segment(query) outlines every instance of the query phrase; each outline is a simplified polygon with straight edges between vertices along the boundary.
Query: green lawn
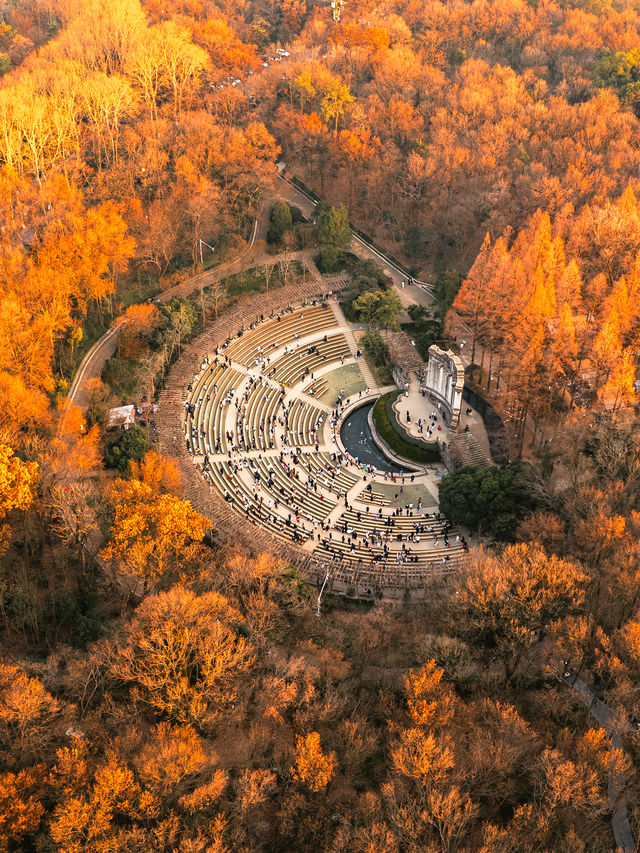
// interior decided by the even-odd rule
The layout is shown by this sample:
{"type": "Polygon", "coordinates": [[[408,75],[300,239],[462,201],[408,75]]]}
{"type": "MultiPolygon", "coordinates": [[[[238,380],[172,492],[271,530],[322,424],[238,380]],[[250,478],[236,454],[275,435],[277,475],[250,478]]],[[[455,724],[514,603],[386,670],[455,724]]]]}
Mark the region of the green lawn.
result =
{"type": "Polygon", "coordinates": [[[327,390],[318,398],[324,402],[330,404],[334,403],[341,389],[345,391],[345,400],[352,395],[364,390],[366,386],[357,364],[348,364],[322,376],[328,384],[327,390]]]}
{"type": "MultiPolygon", "coordinates": [[[[382,492],[388,500],[393,500],[395,494],[399,495],[397,505],[403,506],[408,503],[412,502],[415,508],[419,499],[422,498],[423,506],[423,511],[428,511],[432,512],[438,505],[437,493],[423,484],[418,485],[410,483],[410,474],[404,474],[405,483],[402,487],[404,492],[400,493],[402,475],[398,475],[397,481],[395,484],[390,481],[385,483],[378,478],[374,484],[376,491],[382,492]]],[[[366,501],[366,494],[364,498],[366,501]]]]}

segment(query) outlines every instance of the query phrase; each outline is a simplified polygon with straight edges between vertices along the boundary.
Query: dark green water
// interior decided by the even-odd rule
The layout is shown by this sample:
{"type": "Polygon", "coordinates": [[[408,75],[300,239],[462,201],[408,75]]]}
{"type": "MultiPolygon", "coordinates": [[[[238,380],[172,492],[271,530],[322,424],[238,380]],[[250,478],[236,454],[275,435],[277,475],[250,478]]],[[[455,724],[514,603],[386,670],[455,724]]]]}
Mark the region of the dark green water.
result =
{"type": "Polygon", "coordinates": [[[340,433],[344,448],[354,457],[358,457],[359,462],[370,465],[381,471],[387,471],[395,473],[406,473],[408,469],[403,468],[392,462],[381,452],[374,442],[368,422],[368,415],[375,403],[370,403],[355,410],[349,415],[342,425],[340,433]]]}

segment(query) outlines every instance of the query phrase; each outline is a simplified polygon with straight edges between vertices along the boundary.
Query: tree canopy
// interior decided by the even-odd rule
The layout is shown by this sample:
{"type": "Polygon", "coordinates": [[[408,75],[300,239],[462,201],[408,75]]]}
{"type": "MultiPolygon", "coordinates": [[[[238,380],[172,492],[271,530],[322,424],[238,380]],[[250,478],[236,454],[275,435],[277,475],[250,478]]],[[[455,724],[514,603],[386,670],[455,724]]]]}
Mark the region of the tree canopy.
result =
{"type": "Polygon", "coordinates": [[[127,473],[131,461],[141,461],[145,456],[149,448],[149,440],[146,431],[137,424],[131,424],[128,429],[124,430],[109,447],[106,454],[106,460],[109,467],[117,468],[122,473],[127,473]]]}
{"type": "Polygon", "coordinates": [[[526,472],[520,464],[512,464],[504,467],[481,467],[467,466],[456,469],[445,476],[438,484],[440,510],[456,524],[460,524],[474,532],[500,540],[514,541],[518,523],[535,504],[526,476],[526,472]]]}

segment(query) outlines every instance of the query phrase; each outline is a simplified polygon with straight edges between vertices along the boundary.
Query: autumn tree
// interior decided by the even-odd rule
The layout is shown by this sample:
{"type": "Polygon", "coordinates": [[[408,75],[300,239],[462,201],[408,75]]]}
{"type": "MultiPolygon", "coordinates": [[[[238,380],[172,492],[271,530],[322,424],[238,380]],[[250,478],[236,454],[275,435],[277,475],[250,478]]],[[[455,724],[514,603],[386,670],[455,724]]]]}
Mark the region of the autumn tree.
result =
{"type": "Polygon", "coordinates": [[[239,634],[237,629],[241,616],[222,595],[212,592],[198,595],[177,585],[169,591],[147,599],[138,608],[132,622],[125,627],[111,666],[112,675],[130,688],[132,698],[155,713],[176,723],[194,725],[198,730],[209,732],[223,714],[229,711],[238,699],[242,677],[252,666],[252,650],[250,642],[239,634]]]}
{"type": "Polygon", "coordinates": [[[335,753],[323,753],[318,732],[312,732],[304,736],[296,736],[296,743],[295,764],[290,771],[293,779],[313,793],[322,792],[327,786],[333,777],[336,767],[336,758],[335,753]]]}
{"type": "Polygon", "coordinates": [[[145,37],[135,49],[129,59],[128,70],[136,87],[147,106],[150,118],[155,121],[160,97],[166,87],[172,94],[174,115],[179,116],[190,89],[198,84],[200,74],[208,65],[208,57],[203,49],[193,44],[188,30],[173,21],[165,21],[147,30],[145,37]]]}
{"type": "Polygon", "coordinates": [[[7,750],[10,746],[24,758],[35,758],[55,735],[52,724],[56,719],[60,720],[65,709],[64,704],[53,697],[46,689],[39,679],[31,677],[20,667],[2,663],[0,667],[0,736],[7,750]]]}
{"type": "Polygon", "coordinates": [[[329,88],[326,92],[321,103],[321,110],[323,118],[327,123],[333,122],[334,130],[334,134],[337,134],[338,122],[354,99],[349,90],[348,86],[342,80],[336,80],[329,88]]]}
{"type": "Polygon", "coordinates": [[[144,347],[148,346],[151,337],[162,323],[163,319],[158,309],[154,304],[143,304],[130,306],[119,320],[120,330],[118,337],[118,357],[136,358],[144,347]]]}
{"type": "Polygon", "coordinates": [[[113,511],[113,521],[110,533],[110,540],[100,555],[113,565],[121,581],[133,591],[142,588],[144,595],[151,586],[162,586],[188,568],[199,554],[199,544],[211,527],[211,522],[193,509],[190,503],[167,493],[158,494],[150,484],[137,480],[117,480],[107,493],[107,499],[113,511]]]}
{"type": "Polygon", "coordinates": [[[29,770],[22,770],[17,773],[12,772],[0,774],[0,834],[5,844],[24,842],[26,836],[34,836],[45,811],[38,793],[38,788],[41,783],[36,772],[29,770]]]}
{"type": "Polygon", "coordinates": [[[2,523],[12,511],[28,509],[35,497],[35,490],[38,473],[38,465],[34,462],[24,462],[14,455],[13,449],[6,445],[0,444],[0,555],[6,547],[10,532],[10,526],[2,523]]]}
{"type": "MultiPolygon", "coordinates": [[[[157,814],[159,804],[155,797],[142,789],[135,779],[132,769],[118,755],[115,750],[109,752],[89,777],[87,786],[68,793],[55,809],[50,827],[51,837],[55,843],[66,848],[82,850],[87,849],[86,840],[91,839],[91,843],[107,847],[118,847],[123,839],[121,823],[137,819],[148,820],[157,814]]],[[[62,774],[54,770],[52,782],[62,774]]],[[[61,755],[62,762],[67,756],[61,755]]]]}
{"type": "Polygon", "coordinates": [[[56,484],[49,490],[48,507],[52,517],[52,529],[56,534],[69,548],[71,552],[79,556],[82,568],[85,569],[87,555],[90,551],[91,542],[98,534],[98,525],[96,514],[97,494],[91,483],[76,481],[69,484],[56,484]]]}
{"type": "Polygon", "coordinates": [[[452,717],[455,709],[455,697],[448,685],[442,681],[444,674],[444,670],[438,667],[432,658],[420,670],[410,672],[404,679],[404,690],[406,697],[409,714],[414,725],[423,726],[433,730],[446,728],[452,717]]]}
{"type": "Polygon", "coordinates": [[[500,557],[481,552],[473,559],[469,571],[457,586],[457,603],[464,632],[487,646],[493,646],[499,655],[504,669],[505,682],[510,683],[526,660],[531,641],[531,632],[572,613],[579,613],[585,599],[589,579],[577,565],[554,556],[547,556],[541,549],[522,544],[507,547],[500,557]]]}
{"type": "Polygon", "coordinates": [[[182,477],[176,464],[171,458],[162,455],[153,450],[149,450],[141,461],[130,460],[131,478],[149,486],[158,494],[167,493],[179,496],[182,489],[182,477]]]}
{"type": "Polygon", "coordinates": [[[51,392],[55,386],[53,375],[56,340],[61,339],[74,324],[72,311],[84,315],[90,302],[101,310],[113,291],[115,279],[133,253],[134,243],[126,234],[126,226],[117,207],[112,202],[104,202],[91,208],[87,207],[78,188],[61,176],[54,176],[40,187],[34,187],[5,172],[0,183],[0,191],[6,203],[3,234],[6,261],[1,278],[3,287],[0,333],[7,344],[0,359],[0,392],[6,395],[2,406],[6,419],[21,418],[25,424],[37,417],[30,407],[40,408],[39,424],[46,418],[47,406],[43,404],[42,392],[51,392]],[[16,214],[20,221],[30,221],[32,230],[30,251],[24,249],[16,214]]]}
{"type": "Polygon", "coordinates": [[[158,724],[152,731],[137,760],[139,774],[146,786],[160,796],[165,797],[169,795],[174,799],[178,799],[184,794],[190,793],[194,784],[204,772],[215,767],[216,757],[207,744],[196,732],[191,725],[172,725],[165,722],[158,724]]]}

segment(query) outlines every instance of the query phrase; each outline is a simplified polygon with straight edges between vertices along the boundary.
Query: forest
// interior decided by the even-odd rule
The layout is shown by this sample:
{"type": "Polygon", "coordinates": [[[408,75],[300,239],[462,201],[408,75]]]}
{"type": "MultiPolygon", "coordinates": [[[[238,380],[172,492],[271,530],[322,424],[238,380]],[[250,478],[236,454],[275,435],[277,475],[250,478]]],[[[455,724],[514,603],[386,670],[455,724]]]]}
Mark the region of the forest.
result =
{"type": "MultiPolygon", "coordinates": [[[[245,851],[573,853],[614,851],[616,815],[623,804],[633,839],[640,837],[640,437],[637,396],[640,338],[640,3],[632,0],[345,0],[338,22],[325,0],[4,0],[0,13],[0,851],[241,853],[245,851]],[[419,600],[368,602],[327,596],[316,617],[317,591],[297,566],[273,554],[230,545],[189,501],[178,464],[155,447],[147,422],[115,439],[107,427],[107,410],[134,399],[150,407],[182,348],[244,293],[275,290],[302,274],[293,253],[317,245],[327,270],[340,269],[349,221],[436,290],[433,314],[415,316],[419,333],[471,351],[470,378],[503,416],[516,468],[489,475],[464,470],[441,489],[441,499],[474,535],[474,547],[456,576],[434,581],[419,600]],[[179,288],[205,269],[244,257],[265,214],[279,258],[182,297],[179,288]],[[118,346],[81,408],[67,397],[82,359],[107,330],[120,327],[118,346]],[[316,229],[296,210],[268,207],[281,164],[323,203],[324,218],[316,229]],[[610,711],[607,726],[597,724],[568,674],[579,679],[610,711]]],[[[354,295],[377,288],[375,269],[355,267],[354,295]]]]}

